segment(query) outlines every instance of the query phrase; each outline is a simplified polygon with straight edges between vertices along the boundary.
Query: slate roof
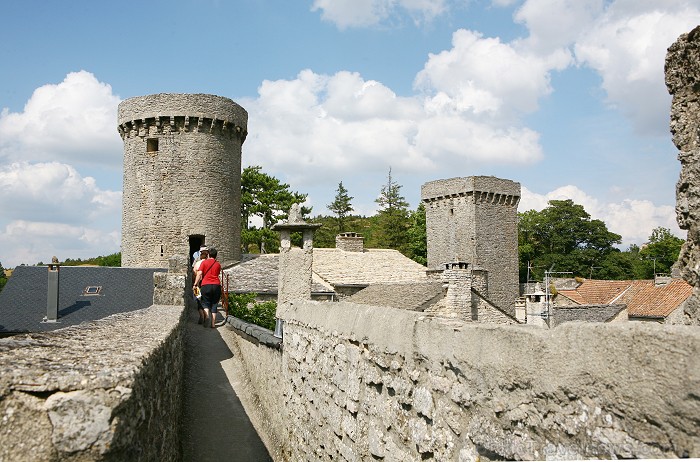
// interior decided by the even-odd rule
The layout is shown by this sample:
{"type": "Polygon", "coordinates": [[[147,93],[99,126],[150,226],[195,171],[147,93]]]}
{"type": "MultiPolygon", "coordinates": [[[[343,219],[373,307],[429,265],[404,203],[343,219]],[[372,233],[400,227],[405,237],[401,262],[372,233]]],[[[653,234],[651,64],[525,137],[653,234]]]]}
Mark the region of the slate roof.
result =
{"type": "Polygon", "coordinates": [[[573,290],[559,290],[558,294],[567,298],[578,304],[598,305],[621,304],[627,304],[629,317],[665,318],[677,308],[692,294],[693,288],[683,279],[673,279],[668,284],[656,286],[653,280],[629,280],[621,281],[599,280],[584,280],[579,287],[573,290]]]}
{"type": "Polygon", "coordinates": [[[427,282],[426,267],[406,257],[398,251],[389,249],[366,249],[362,252],[356,252],[346,251],[334,248],[319,248],[314,250],[313,270],[325,281],[334,286],[351,285],[366,285],[382,283],[427,282]]]}
{"type": "Polygon", "coordinates": [[[423,311],[443,297],[443,283],[439,281],[432,281],[428,282],[407,283],[387,284],[373,284],[361,290],[355,294],[347,298],[346,300],[354,303],[378,306],[392,307],[416,311],[423,311]]]}
{"type": "Polygon", "coordinates": [[[552,316],[549,323],[551,327],[555,327],[566,322],[578,321],[587,322],[606,322],[610,321],[627,307],[623,304],[616,304],[614,305],[585,305],[577,306],[555,307],[552,312],[552,316]]]}
{"type": "Polygon", "coordinates": [[[93,267],[62,266],[59,271],[59,282],[58,323],[41,323],[46,314],[47,300],[48,271],[46,266],[18,266],[0,294],[0,334],[41,332],[54,330],[106,317],[118,313],[129,312],[149,307],[153,304],[153,273],[165,269],[141,268],[93,267]],[[101,286],[100,295],[82,295],[86,286],[101,286]]]}
{"type": "MultiPolygon", "coordinates": [[[[360,252],[354,252],[328,248],[315,248],[313,256],[312,293],[334,293],[334,286],[366,286],[371,284],[388,283],[427,282],[426,268],[394,250],[386,249],[371,249],[360,252]]],[[[239,264],[225,270],[224,273],[229,275],[229,292],[255,292],[261,294],[277,294],[279,266],[279,254],[245,254],[239,264]]]]}
{"type": "MultiPolygon", "coordinates": [[[[229,276],[229,292],[236,293],[245,293],[254,292],[260,294],[277,294],[278,288],[279,266],[279,254],[244,254],[240,263],[230,268],[224,270],[224,274],[229,276]]],[[[326,283],[317,274],[312,274],[312,293],[316,293],[320,294],[327,293],[334,293],[333,287],[326,283]]]]}

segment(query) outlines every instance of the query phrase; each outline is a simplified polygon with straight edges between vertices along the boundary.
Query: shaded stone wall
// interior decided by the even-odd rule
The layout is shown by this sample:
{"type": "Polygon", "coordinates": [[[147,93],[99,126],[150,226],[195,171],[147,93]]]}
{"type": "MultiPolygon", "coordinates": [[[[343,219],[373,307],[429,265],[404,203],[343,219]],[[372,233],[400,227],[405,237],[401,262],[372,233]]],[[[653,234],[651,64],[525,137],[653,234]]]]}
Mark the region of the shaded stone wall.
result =
{"type": "Polygon", "coordinates": [[[700,25],[688,34],[683,34],[668,50],[665,64],[666,84],[669,92],[673,97],[672,101],[670,127],[674,143],[679,151],[678,158],[681,164],[681,171],[677,186],[677,196],[676,213],[679,226],[688,231],[687,240],[682,248],[678,263],[683,277],[690,284],[695,287],[695,291],[685,306],[683,323],[700,325],[700,25]]]}
{"type": "Polygon", "coordinates": [[[230,99],[213,95],[195,94],[157,94],[127,99],[120,104],[118,111],[118,131],[124,143],[124,163],[122,238],[122,265],[128,267],[166,267],[168,258],[174,254],[190,255],[189,236],[204,236],[207,244],[218,248],[220,262],[240,260],[240,221],[231,217],[240,217],[241,148],[247,134],[247,111],[230,99]],[[202,219],[203,210],[210,219],[202,219]]]}
{"type": "Polygon", "coordinates": [[[0,340],[0,461],[126,461],[180,461],[178,431],[180,425],[184,352],[183,307],[154,305],[147,309],[113,316],[98,321],[43,334],[22,335],[0,340]]]}
{"type": "Polygon", "coordinates": [[[288,428],[284,398],[286,388],[282,371],[283,362],[280,340],[273,337],[271,331],[230,316],[227,318],[226,329],[219,330],[233,355],[233,365],[237,379],[234,388],[250,419],[274,460],[290,460],[291,452],[285,444],[288,428]]]}
{"type": "Polygon", "coordinates": [[[286,323],[282,358],[261,354],[257,347],[240,353],[244,360],[262,370],[275,371],[281,365],[276,386],[263,379],[262,391],[282,410],[268,413],[283,448],[279,460],[451,460],[604,458],[700,457],[700,435],[697,417],[700,413],[700,400],[694,390],[700,389],[700,332],[692,327],[634,323],[604,324],[570,323],[549,331],[523,326],[494,326],[428,318],[417,312],[344,303],[298,302],[283,307],[279,313],[286,323]]]}

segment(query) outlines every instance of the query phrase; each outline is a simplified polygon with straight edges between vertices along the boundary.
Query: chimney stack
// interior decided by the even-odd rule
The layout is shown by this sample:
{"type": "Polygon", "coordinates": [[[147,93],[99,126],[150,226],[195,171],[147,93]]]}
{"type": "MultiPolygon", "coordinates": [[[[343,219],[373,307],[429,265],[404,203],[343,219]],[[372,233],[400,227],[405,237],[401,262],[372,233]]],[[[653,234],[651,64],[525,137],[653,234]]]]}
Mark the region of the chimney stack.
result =
{"type": "Polygon", "coordinates": [[[43,320],[45,322],[53,323],[57,322],[58,314],[59,286],[59,273],[60,265],[57,258],[53,256],[52,263],[48,265],[47,313],[43,320]]]}
{"type": "Polygon", "coordinates": [[[364,240],[363,236],[357,233],[353,232],[345,232],[337,235],[336,238],[336,248],[342,250],[350,252],[364,252],[364,240]]]}

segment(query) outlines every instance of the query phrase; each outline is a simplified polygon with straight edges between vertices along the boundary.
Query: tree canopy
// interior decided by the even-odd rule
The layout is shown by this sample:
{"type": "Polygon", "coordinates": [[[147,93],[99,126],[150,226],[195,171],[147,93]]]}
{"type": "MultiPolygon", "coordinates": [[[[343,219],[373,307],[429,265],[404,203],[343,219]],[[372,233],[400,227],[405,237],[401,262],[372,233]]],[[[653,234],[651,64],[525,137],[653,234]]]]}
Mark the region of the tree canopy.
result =
{"type": "Polygon", "coordinates": [[[331,204],[327,205],[328,209],[336,214],[338,225],[339,234],[345,231],[345,221],[349,213],[353,211],[353,208],[351,204],[352,196],[349,196],[348,191],[343,185],[342,180],[338,186],[334,200],[331,204]]]}
{"type": "Polygon", "coordinates": [[[407,242],[408,238],[407,234],[409,226],[408,220],[409,214],[408,208],[409,204],[401,194],[400,190],[402,186],[393,180],[390,167],[387,179],[387,183],[381,187],[380,194],[375,201],[379,206],[379,210],[374,219],[376,233],[374,237],[376,242],[379,247],[389,248],[398,250],[405,254],[407,253],[407,242]]]}
{"type": "Polygon", "coordinates": [[[5,274],[5,270],[0,262],[0,290],[1,292],[7,282],[7,278],[5,274]]]}
{"type": "Polygon", "coordinates": [[[597,279],[653,279],[656,274],[670,274],[672,266],[677,260],[684,240],[673,235],[669,229],[661,227],[654,228],[649,237],[649,242],[642,246],[632,245],[624,252],[614,246],[621,244],[621,236],[607,230],[606,224],[599,220],[592,220],[583,207],[570,200],[553,200],[541,211],[530,210],[519,214],[518,237],[521,282],[525,282],[529,276],[530,280],[542,280],[546,269],[554,268],[554,271],[571,272],[573,276],[597,279]]]}
{"type": "MultiPolygon", "coordinates": [[[[286,218],[292,205],[304,203],[308,195],[290,191],[290,186],[276,178],[261,171],[263,167],[257,166],[249,166],[243,170],[241,178],[241,239],[244,252],[248,252],[251,244],[255,245],[261,253],[278,251],[279,245],[279,234],[269,229],[272,225],[286,218]],[[259,217],[263,223],[259,228],[250,224],[250,219],[255,216],[259,217]]],[[[308,215],[312,209],[307,207],[301,207],[302,215],[308,215]]]]}
{"type": "Polygon", "coordinates": [[[621,243],[621,236],[609,231],[603,221],[591,218],[581,205],[576,204],[571,200],[550,200],[548,207],[539,212],[534,210],[519,213],[518,237],[521,281],[525,281],[529,270],[530,278],[543,279],[545,269],[554,268],[558,271],[572,272],[576,276],[590,277],[592,270],[600,266],[607,256],[617,250],[613,245],[621,243]]]}
{"type": "Polygon", "coordinates": [[[673,235],[669,228],[658,227],[654,229],[649,237],[649,242],[641,247],[638,252],[640,260],[644,262],[641,277],[645,278],[650,278],[659,273],[670,274],[672,267],[678,259],[684,240],[673,235]]]}

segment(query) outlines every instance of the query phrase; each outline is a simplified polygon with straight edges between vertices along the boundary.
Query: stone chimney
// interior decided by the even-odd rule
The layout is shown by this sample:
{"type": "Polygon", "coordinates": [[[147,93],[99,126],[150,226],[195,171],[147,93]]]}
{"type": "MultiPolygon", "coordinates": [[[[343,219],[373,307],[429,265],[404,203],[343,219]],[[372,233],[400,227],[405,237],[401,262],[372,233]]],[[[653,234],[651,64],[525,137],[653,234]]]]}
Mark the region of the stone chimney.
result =
{"type": "Polygon", "coordinates": [[[447,289],[445,297],[445,305],[443,313],[441,315],[445,317],[455,317],[467,320],[475,318],[472,312],[472,272],[469,264],[465,262],[452,262],[445,264],[445,269],[442,273],[442,279],[447,289]]]}
{"type": "Polygon", "coordinates": [[[322,224],[311,224],[304,221],[301,217],[299,207],[296,203],[290,210],[288,222],[284,223],[278,223],[272,226],[272,230],[280,231],[279,277],[278,288],[278,306],[288,303],[294,300],[311,300],[311,293],[313,250],[313,235],[315,231],[322,224]],[[303,240],[303,248],[293,248],[291,244],[291,232],[302,232],[303,240]]]}
{"type": "Polygon", "coordinates": [[[353,232],[344,232],[346,233],[341,233],[336,236],[336,248],[342,250],[350,252],[364,252],[364,240],[363,236],[357,233],[353,232]]]}

